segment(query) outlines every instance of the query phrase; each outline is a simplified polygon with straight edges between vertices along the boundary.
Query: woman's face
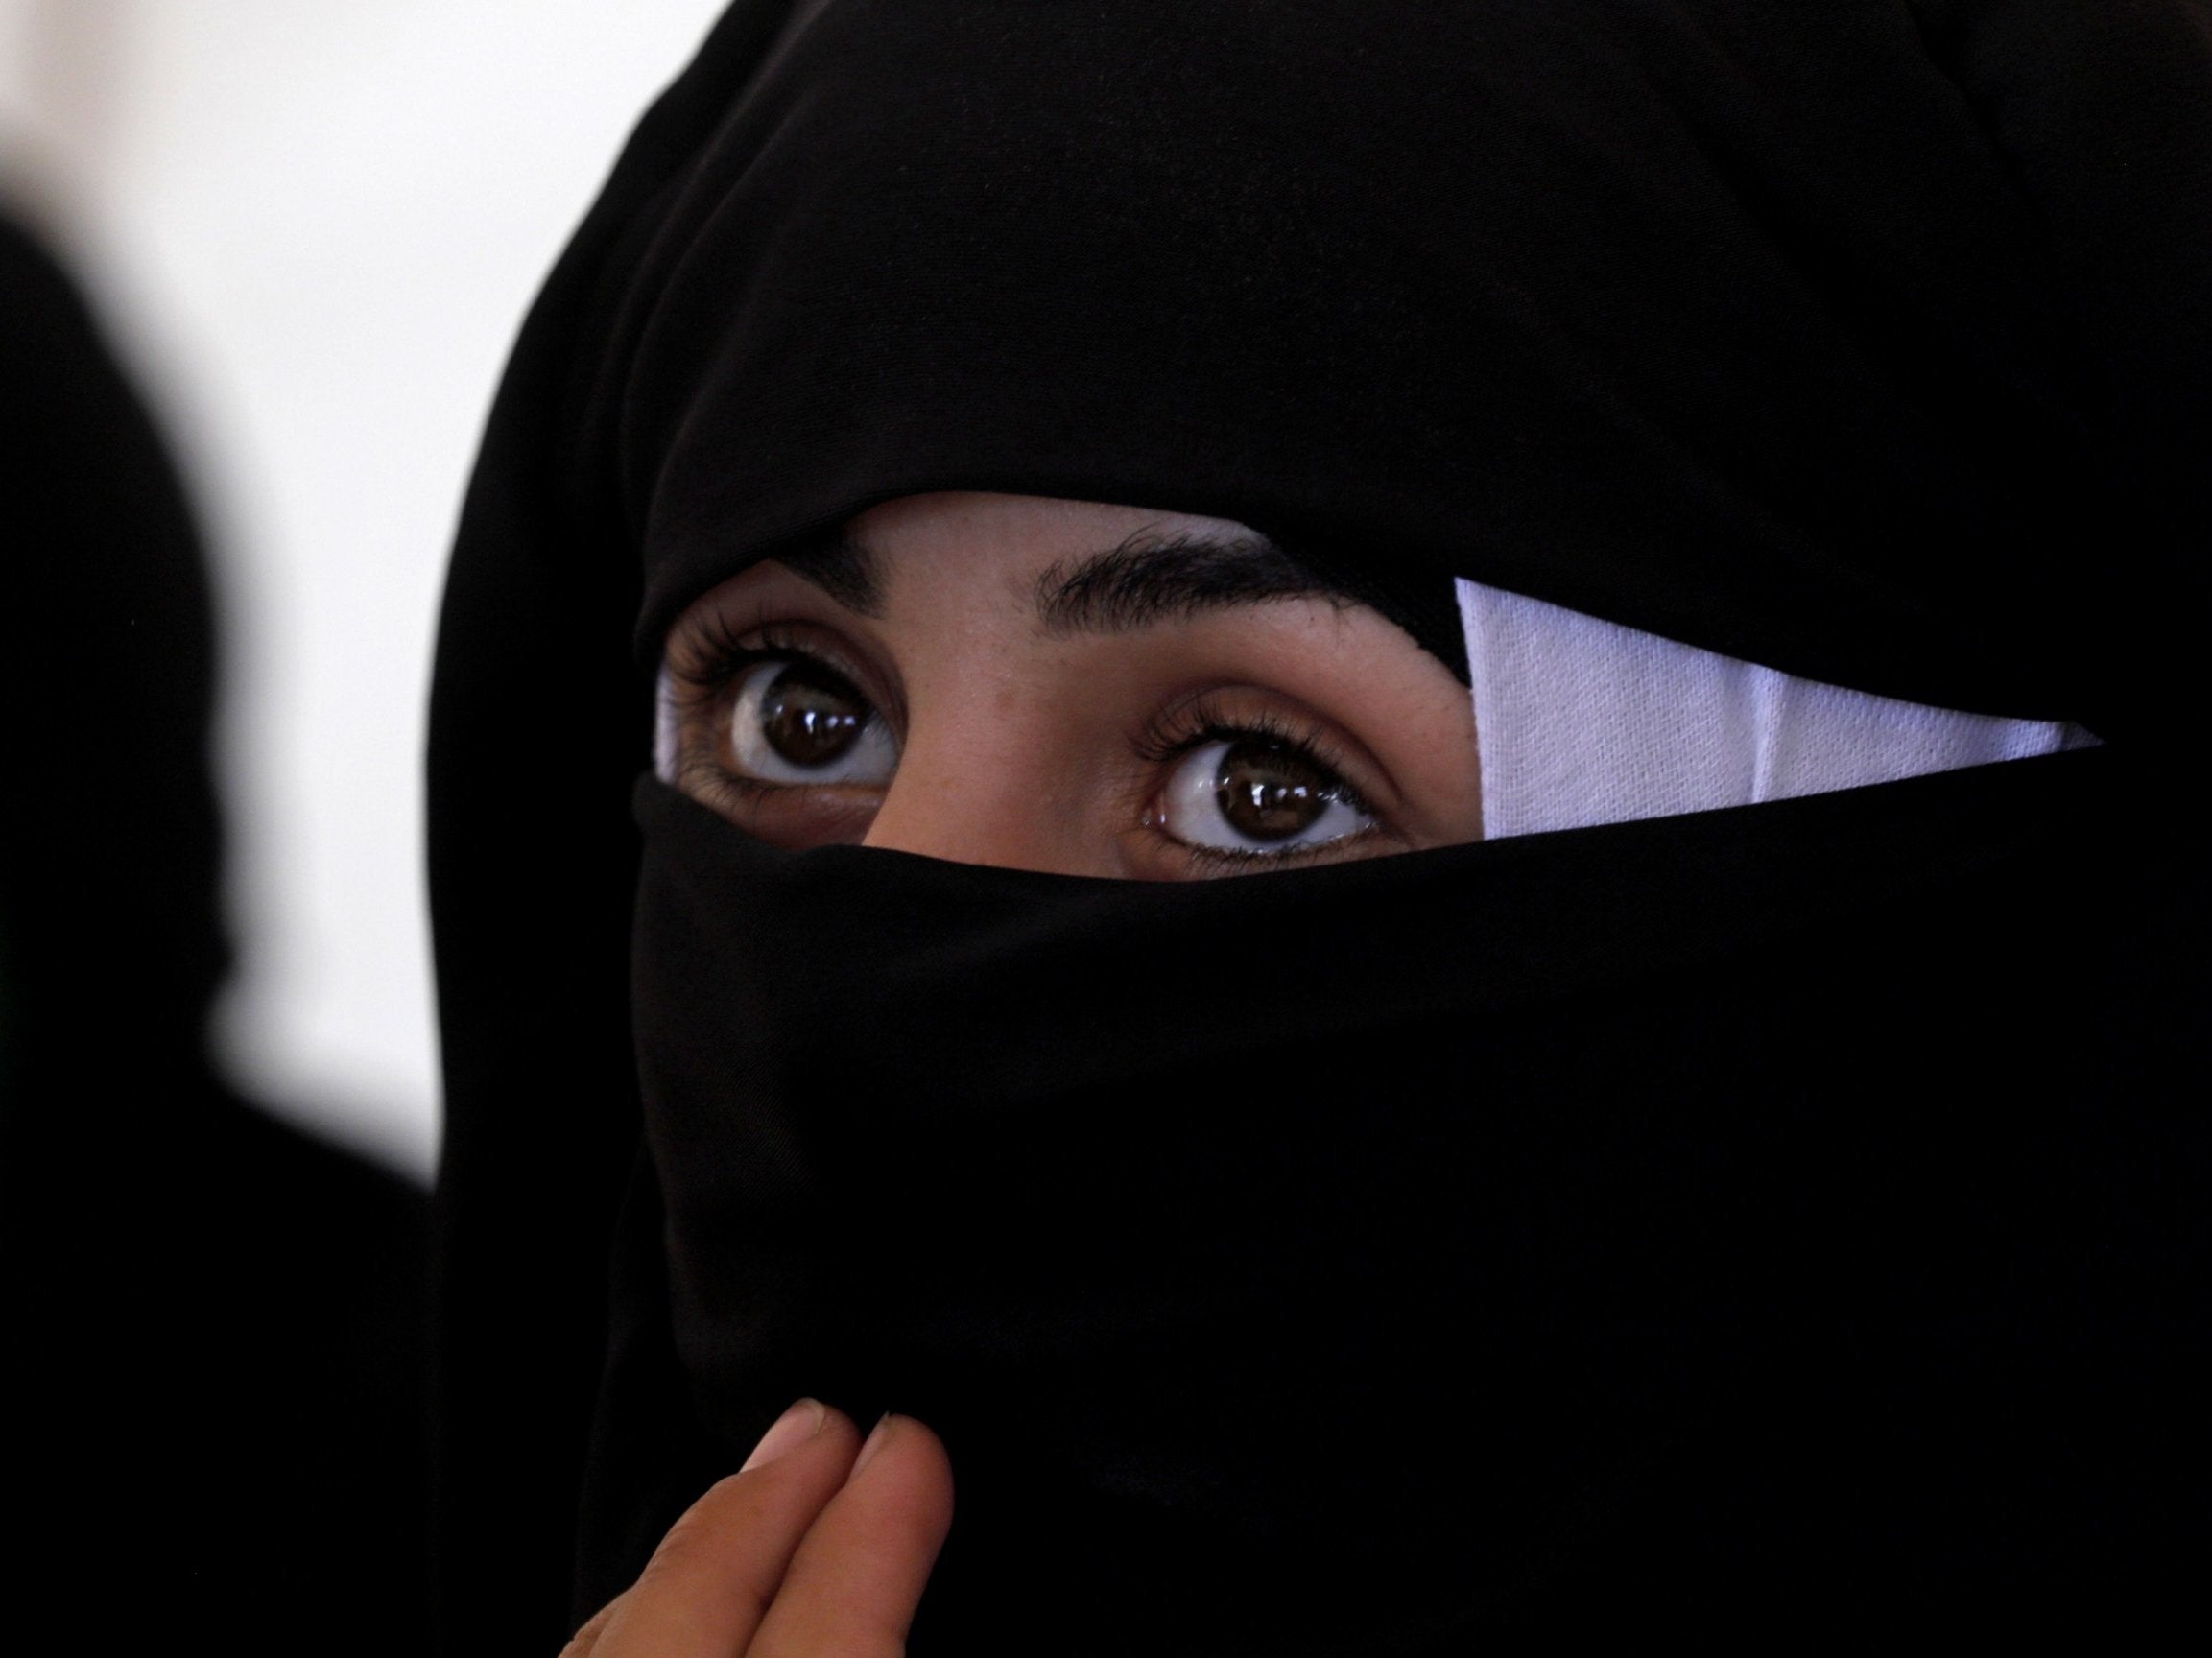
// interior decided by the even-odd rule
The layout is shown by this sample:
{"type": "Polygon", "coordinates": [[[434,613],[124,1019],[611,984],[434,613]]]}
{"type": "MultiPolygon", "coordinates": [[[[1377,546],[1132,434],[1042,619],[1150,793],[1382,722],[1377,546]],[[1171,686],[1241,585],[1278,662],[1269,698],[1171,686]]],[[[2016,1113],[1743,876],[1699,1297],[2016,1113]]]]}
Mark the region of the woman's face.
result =
{"type": "Polygon", "coordinates": [[[667,650],[675,784],[757,839],[791,849],[851,842],[962,862],[1089,876],[1184,880],[1360,858],[1475,840],[1481,835],[1476,737],[1468,693],[1439,661],[1381,614],[1326,591],[1250,531],[1222,520],[1054,499],[968,493],[912,496],[882,505],[849,523],[842,540],[758,565],[701,597],[672,628],[667,650]]]}

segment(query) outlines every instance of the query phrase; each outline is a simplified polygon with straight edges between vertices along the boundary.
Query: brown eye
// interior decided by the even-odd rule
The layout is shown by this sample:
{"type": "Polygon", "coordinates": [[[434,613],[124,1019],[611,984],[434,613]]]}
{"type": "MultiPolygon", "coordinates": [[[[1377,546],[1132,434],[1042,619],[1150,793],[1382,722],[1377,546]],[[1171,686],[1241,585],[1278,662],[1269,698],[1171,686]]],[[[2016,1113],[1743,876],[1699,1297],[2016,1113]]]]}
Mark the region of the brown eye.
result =
{"type": "Polygon", "coordinates": [[[759,662],[746,671],[731,704],[727,749],[735,770],[753,779],[782,784],[879,784],[888,782],[896,761],[896,746],[881,716],[848,681],[821,664],[798,658],[759,662]]]}
{"type": "Polygon", "coordinates": [[[1346,783],[1300,750],[1266,737],[1220,739],[1201,746],[1180,760],[1162,797],[1160,825],[1172,837],[1197,846],[1260,855],[1304,849],[1357,835],[1375,821],[1346,783]]]}
{"type": "Polygon", "coordinates": [[[1215,782],[1217,805],[1224,819],[1240,834],[1256,841],[1286,841],[1310,829],[1335,800],[1342,786],[1296,752],[1245,741],[1229,747],[1220,762],[1215,782]]]}
{"type": "Polygon", "coordinates": [[[872,712],[852,689],[800,664],[791,664],[773,677],[762,696],[759,723],[766,740],[782,756],[797,767],[820,768],[847,752],[859,739],[872,712]]]}

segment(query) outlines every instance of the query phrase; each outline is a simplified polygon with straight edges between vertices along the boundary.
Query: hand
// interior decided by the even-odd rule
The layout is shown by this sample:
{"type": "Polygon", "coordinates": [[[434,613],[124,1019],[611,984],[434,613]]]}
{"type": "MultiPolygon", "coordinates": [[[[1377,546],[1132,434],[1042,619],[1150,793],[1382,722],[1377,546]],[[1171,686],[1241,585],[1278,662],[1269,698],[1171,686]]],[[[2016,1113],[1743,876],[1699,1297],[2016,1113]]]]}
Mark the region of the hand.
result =
{"type": "Polygon", "coordinates": [[[929,1429],[914,1419],[888,1415],[864,1443],[848,1417],[809,1399],[796,1405],[769,1431],[740,1472],[716,1483],[668,1532],[636,1583],[603,1609],[570,1642],[561,1658],[901,1658],[907,1631],[951,1521],[952,1473],[942,1445],[929,1429]]]}

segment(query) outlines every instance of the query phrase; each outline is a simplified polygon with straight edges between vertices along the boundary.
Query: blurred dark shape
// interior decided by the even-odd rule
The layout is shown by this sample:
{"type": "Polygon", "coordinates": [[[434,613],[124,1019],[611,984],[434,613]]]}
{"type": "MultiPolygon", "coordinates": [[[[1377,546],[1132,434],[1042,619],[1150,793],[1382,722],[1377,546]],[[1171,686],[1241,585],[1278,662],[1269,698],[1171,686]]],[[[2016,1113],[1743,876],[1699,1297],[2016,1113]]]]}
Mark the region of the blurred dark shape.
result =
{"type": "Polygon", "coordinates": [[[210,1065],[203,1039],[210,1001],[229,962],[219,892],[221,826],[208,755],[216,655],[208,573],[178,469],[68,277],[21,227],[0,218],[0,722],[8,796],[0,817],[0,1207],[12,1365],[5,1488],[14,1608],[97,1650],[131,1650],[131,1635],[171,1642],[198,1630],[234,1653],[389,1651],[418,1646],[423,1617],[425,1197],[400,1179],[277,1122],[231,1090],[210,1065]]]}

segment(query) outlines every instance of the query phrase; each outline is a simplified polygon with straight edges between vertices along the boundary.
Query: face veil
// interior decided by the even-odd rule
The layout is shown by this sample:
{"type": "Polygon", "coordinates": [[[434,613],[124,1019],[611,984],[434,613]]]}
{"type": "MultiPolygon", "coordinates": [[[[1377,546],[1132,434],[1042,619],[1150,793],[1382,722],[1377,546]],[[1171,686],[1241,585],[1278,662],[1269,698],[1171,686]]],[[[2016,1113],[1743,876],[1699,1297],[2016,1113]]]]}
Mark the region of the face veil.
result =
{"type": "Polygon", "coordinates": [[[524,328],[468,496],[440,635],[432,737],[432,866],[450,1119],[441,1180],[447,1638],[516,1650],[623,1587],[670,1518],[799,1391],[931,1419],[962,1471],[961,1515],[916,1648],[1317,1652],[1452,1651],[1477,1634],[1808,1615],[1880,1624],[1932,1592],[2025,1620],[2116,1594],[2178,1596],[2205,1483],[2166,1443],[2201,1382],[2200,872],[2175,792],[2200,701],[2181,630],[2200,608],[2207,344],[2206,127],[2212,54],[2202,7],[1924,4],[931,5],[737,6],[641,126],[524,328]],[[2088,725],[2105,747],[1867,790],[1184,888],[963,868],[868,849],[775,854],[649,780],[654,666],[669,621],[708,585],[884,500],[948,487],[1125,502],[1247,522],[1391,611],[1459,577],[1795,675],[1941,707],[2088,725]]]}

